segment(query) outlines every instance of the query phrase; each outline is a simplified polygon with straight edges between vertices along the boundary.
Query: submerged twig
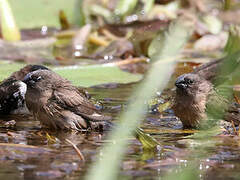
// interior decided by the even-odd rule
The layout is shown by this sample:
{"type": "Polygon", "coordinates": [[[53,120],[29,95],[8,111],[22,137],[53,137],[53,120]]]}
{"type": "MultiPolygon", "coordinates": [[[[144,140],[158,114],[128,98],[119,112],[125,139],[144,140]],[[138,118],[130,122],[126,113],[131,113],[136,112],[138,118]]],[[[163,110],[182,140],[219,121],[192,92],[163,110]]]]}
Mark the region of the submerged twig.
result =
{"type": "Polygon", "coordinates": [[[74,149],[77,153],[80,159],[81,160],[85,162],[85,159],[83,155],[76,145],[68,139],[65,139],[68,143],[72,145],[74,149]]]}

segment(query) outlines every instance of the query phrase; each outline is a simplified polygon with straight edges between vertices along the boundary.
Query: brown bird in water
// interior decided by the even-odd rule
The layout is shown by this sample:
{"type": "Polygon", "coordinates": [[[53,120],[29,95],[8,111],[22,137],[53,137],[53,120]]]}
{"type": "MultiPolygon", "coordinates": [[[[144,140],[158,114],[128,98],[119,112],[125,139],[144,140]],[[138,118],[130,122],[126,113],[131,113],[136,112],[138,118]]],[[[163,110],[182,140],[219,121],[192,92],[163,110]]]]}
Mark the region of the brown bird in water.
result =
{"type": "Polygon", "coordinates": [[[37,71],[35,70],[42,69],[49,69],[45,67],[40,65],[28,65],[17,71],[13,73],[6,79],[1,82],[0,87],[0,115],[17,114],[24,114],[28,113],[25,102],[25,95],[27,88],[26,84],[22,82],[25,76],[30,72],[37,71]]]}
{"type": "Polygon", "coordinates": [[[102,115],[96,108],[86,97],[83,93],[79,92],[78,88],[74,86],[67,80],[61,77],[61,76],[54,72],[46,70],[38,70],[27,74],[23,82],[27,83],[26,105],[33,114],[35,118],[40,121],[42,125],[51,129],[70,130],[76,130],[81,131],[84,129],[101,129],[109,123],[105,120],[108,120],[112,118],[102,115]]]}
{"type": "MultiPolygon", "coordinates": [[[[209,111],[217,116],[221,117],[228,121],[233,121],[236,125],[240,124],[240,109],[238,104],[231,104],[229,100],[225,98],[215,91],[216,83],[223,83],[224,81],[218,80],[224,77],[218,77],[217,74],[220,68],[224,62],[224,59],[219,59],[206,64],[202,65],[195,69],[192,73],[184,74],[178,77],[175,83],[176,89],[176,93],[173,108],[175,115],[180,118],[184,128],[194,128],[199,127],[201,121],[206,119],[209,111]]],[[[225,75],[230,74],[232,70],[228,70],[230,71],[224,74],[225,75]]],[[[234,65],[236,66],[231,67],[232,69],[236,68],[238,64],[234,65]]],[[[238,53],[236,57],[238,59],[238,53]]],[[[237,61],[234,62],[238,63],[237,61]]]]}

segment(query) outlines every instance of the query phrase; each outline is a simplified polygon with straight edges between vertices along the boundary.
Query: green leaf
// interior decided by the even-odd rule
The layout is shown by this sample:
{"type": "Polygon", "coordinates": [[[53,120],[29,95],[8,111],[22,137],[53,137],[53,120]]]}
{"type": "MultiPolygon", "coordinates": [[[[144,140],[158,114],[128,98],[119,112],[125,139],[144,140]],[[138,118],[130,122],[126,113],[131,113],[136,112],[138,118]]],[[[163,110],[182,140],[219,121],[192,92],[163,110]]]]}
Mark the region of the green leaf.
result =
{"type": "Polygon", "coordinates": [[[116,66],[109,64],[102,64],[100,65],[93,65],[79,66],[75,66],[55,68],[53,70],[62,76],[69,80],[73,82],[74,85],[88,87],[101,84],[112,83],[129,83],[136,82],[141,80],[143,76],[140,74],[133,74],[126,72],[123,71],[116,66]]]}
{"type": "MultiPolygon", "coordinates": [[[[50,68],[65,78],[71,81],[74,85],[79,86],[88,87],[96,85],[104,84],[109,83],[121,83],[125,84],[128,83],[137,82],[141,80],[143,76],[144,75],[138,74],[134,74],[122,71],[122,70],[112,64],[102,64],[101,65],[97,65],[75,66],[70,66],[50,68]]],[[[25,66],[25,64],[17,63],[12,63],[0,62],[0,80],[2,80],[6,78],[13,72],[18,70],[24,66],[25,66]]]]}
{"type": "Polygon", "coordinates": [[[8,41],[17,41],[21,39],[20,31],[19,30],[15,22],[15,20],[12,13],[11,8],[7,0],[0,0],[0,22],[1,30],[3,38],[4,39],[8,41]]]}
{"type": "Polygon", "coordinates": [[[9,2],[11,6],[16,19],[17,24],[21,28],[31,28],[45,26],[56,27],[60,27],[58,16],[59,11],[62,10],[66,13],[67,18],[71,24],[75,20],[75,16],[77,16],[81,13],[80,8],[81,6],[77,8],[79,8],[79,12],[74,11],[77,5],[78,1],[84,1],[82,0],[30,0],[9,0],[9,2]]]}
{"type": "Polygon", "coordinates": [[[144,132],[141,128],[137,128],[136,131],[136,138],[142,143],[143,149],[148,150],[154,150],[158,145],[160,148],[160,145],[155,138],[154,138],[148,134],[144,132]]]}

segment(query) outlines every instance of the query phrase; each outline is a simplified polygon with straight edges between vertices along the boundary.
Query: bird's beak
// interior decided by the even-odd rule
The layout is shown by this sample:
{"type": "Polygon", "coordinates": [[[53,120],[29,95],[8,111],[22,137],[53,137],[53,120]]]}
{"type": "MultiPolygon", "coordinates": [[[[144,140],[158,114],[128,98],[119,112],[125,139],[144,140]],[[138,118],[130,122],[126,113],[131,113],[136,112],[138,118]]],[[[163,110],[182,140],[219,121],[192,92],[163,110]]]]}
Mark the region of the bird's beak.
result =
{"type": "Polygon", "coordinates": [[[175,83],[175,86],[180,89],[186,89],[187,88],[187,84],[186,84],[183,76],[182,76],[178,77],[178,78],[175,83]]]}
{"type": "Polygon", "coordinates": [[[24,77],[24,78],[23,82],[29,86],[33,86],[35,83],[36,82],[32,80],[31,75],[33,74],[29,73],[24,77]]]}
{"type": "Polygon", "coordinates": [[[186,84],[182,82],[178,83],[176,81],[175,85],[177,88],[182,89],[186,89],[187,87],[187,85],[186,84]]]}

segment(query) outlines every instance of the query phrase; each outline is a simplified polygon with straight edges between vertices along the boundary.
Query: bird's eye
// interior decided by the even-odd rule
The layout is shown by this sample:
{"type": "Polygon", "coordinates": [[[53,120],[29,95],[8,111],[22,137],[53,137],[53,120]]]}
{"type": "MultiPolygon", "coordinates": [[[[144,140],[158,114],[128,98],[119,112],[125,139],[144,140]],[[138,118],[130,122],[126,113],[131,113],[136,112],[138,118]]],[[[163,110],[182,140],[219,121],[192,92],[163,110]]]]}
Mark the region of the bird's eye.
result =
{"type": "Polygon", "coordinates": [[[189,84],[193,84],[194,83],[193,80],[189,79],[187,79],[187,83],[189,84]]]}
{"type": "Polygon", "coordinates": [[[36,82],[40,81],[42,78],[43,77],[39,76],[37,77],[33,77],[33,80],[36,82]]]}
{"type": "Polygon", "coordinates": [[[43,78],[40,76],[38,78],[37,76],[37,81],[39,81],[43,78]]]}

